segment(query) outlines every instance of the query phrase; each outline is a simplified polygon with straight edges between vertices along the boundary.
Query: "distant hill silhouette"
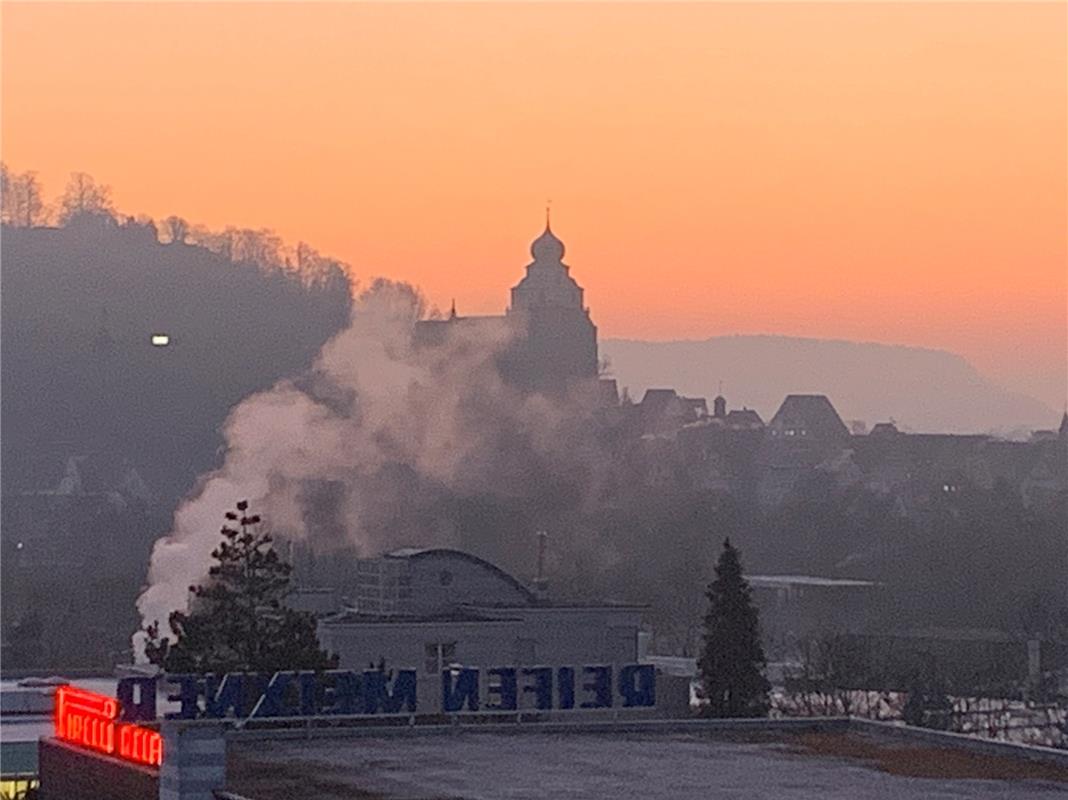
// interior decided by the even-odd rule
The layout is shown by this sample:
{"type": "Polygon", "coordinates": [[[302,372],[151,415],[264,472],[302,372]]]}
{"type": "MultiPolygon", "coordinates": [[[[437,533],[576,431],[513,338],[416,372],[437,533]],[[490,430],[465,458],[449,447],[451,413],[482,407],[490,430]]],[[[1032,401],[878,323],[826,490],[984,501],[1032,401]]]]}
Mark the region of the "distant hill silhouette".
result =
{"type": "Polygon", "coordinates": [[[307,367],[323,343],[346,324],[351,304],[350,283],[340,267],[321,271],[313,284],[285,267],[266,269],[250,262],[237,263],[204,247],[182,243],[160,244],[153,225],[91,216],[57,228],[2,228],[2,445],[4,490],[53,489],[69,456],[101,454],[133,464],[157,498],[166,504],[190,489],[199,474],[213,467],[222,439],[218,432],[230,408],[246,395],[307,367]],[[169,347],[153,347],[150,337],[157,332],[171,336],[169,347]]]}
{"type": "Polygon", "coordinates": [[[730,407],[754,407],[767,421],[788,393],[826,393],[845,420],[863,420],[869,425],[892,418],[904,429],[920,432],[990,432],[1023,437],[1033,428],[1055,428],[1061,414],[1031,397],[1002,388],[982,376],[962,357],[940,350],[869,343],[776,336],[726,336],[701,340],[657,342],[615,339],[601,341],[601,354],[609,359],[611,373],[637,402],[646,388],[675,387],[683,395],[714,397],[721,381],[730,407]]]}

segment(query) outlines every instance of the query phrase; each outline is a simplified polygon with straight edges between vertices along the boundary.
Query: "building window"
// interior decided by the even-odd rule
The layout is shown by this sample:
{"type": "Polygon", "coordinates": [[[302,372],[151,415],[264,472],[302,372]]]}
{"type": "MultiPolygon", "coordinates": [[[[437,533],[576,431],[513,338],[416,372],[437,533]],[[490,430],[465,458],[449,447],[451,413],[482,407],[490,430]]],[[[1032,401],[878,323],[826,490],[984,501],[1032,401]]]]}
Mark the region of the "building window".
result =
{"type": "Polygon", "coordinates": [[[428,643],[424,645],[425,671],[428,675],[440,674],[442,670],[455,661],[456,655],[456,642],[447,642],[445,643],[428,643]]]}

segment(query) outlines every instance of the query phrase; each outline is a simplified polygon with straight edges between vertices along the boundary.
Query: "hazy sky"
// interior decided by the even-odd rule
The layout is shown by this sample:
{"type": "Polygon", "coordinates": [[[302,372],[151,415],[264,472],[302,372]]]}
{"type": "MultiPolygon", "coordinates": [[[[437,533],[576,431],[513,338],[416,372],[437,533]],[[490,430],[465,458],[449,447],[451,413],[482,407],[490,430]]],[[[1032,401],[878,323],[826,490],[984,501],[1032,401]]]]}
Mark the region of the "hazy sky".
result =
{"type": "Polygon", "coordinates": [[[957,351],[1002,382],[1015,382],[1059,408],[1068,392],[1067,6],[1063,3],[751,4],[19,4],[3,3],[2,156],[14,170],[36,169],[52,195],[72,170],[85,170],[112,186],[119,209],[161,217],[175,212],[207,226],[272,227],[290,242],[302,239],[353,264],[359,276],[384,275],[415,281],[442,308],[455,298],[461,313],[499,313],[522,272],[530,239],[539,233],[546,199],[552,198],[554,224],[604,337],[690,338],[733,333],[777,333],[922,345],[957,351]]]}

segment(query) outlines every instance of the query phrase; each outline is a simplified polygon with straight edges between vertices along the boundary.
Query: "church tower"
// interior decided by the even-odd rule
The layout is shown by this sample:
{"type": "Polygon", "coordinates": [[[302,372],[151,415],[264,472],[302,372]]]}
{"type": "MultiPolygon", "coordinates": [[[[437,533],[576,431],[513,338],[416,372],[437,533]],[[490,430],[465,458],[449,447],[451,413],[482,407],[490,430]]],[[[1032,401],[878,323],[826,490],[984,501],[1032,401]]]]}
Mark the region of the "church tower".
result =
{"type": "Polygon", "coordinates": [[[507,320],[516,327],[516,340],[503,365],[505,376],[511,383],[532,391],[557,392],[576,382],[597,379],[598,370],[597,331],[583,302],[583,290],[569,274],[570,268],[562,261],[565,250],[563,242],[552,233],[547,210],[545,231],[531,244],[532,262],[526,266],[526,275],[511,291],[511,305],[507,312],[507,320]]]}

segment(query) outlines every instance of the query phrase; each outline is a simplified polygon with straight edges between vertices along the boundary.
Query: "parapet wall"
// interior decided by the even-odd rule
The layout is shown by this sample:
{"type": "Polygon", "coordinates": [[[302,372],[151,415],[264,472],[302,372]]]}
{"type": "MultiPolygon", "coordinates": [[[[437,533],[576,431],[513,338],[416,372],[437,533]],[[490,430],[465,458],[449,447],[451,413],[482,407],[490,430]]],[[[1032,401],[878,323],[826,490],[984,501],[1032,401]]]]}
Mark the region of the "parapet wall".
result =
{"type": "Polygon", "coordinates": [[[880,738],[911,744],[921,743],[982,754],[1014,758],[1021,758],[1032,761],[1068,767],[1068,750],[1010,742],[958,733],[940,731],[879,721],[857,718],[849,718],[848,730],[880,738]]]}
{"type": "Polygon", "coordinates": [[[41,739],[38,746],[38,767],[40,778],[39,800],[156,800],[159,796],[159,774],[156,770],[90,751],[52,739],[41,739]]]}

